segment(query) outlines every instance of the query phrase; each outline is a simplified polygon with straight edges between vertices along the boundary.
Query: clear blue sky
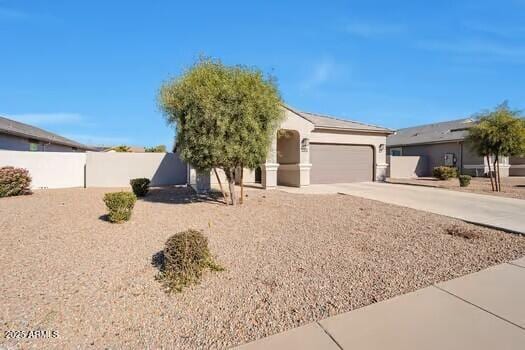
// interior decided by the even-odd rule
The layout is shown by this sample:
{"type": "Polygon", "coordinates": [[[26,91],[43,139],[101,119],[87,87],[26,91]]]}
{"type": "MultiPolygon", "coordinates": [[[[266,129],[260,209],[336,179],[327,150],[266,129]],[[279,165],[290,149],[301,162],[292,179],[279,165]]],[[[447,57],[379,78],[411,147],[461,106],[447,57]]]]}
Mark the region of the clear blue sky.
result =
{"type": "Polygon", "coordinates": [[[253,1],[10,1],[0,0],[0,114],[34,124],[85,143],[95,144],[172,145],[173,132],[165,123],[156,103],[157,90],[162,81],[178,74],[201,54],[223,59],[224,63],[254,65],[276,76],[284,101],[298,109],[335,115],[395,128],[462,117],[493,106],[506,99],[513,108],[525,109],[525,0],[473,1],[261,1],[257,4],[253,1]]]}

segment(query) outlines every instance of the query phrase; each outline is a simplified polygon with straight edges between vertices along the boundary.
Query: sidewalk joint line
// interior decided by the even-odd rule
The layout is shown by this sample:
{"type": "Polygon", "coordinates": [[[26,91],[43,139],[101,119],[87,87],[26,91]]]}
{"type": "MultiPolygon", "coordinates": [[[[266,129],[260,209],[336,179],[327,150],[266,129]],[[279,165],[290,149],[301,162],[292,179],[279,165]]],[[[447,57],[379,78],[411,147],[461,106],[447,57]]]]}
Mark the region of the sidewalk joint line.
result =
{"type": "Polygon", "coordinates": [[[329,337],[337,346],[339,349],[344,350],[343,348],[335,339],[321,324],[319,321],[316,321],[316,322],[321,328],[329,337]]]}
{"type": "Polygon", "coordinates": [[[500,316],[471,302],[456,295],[436,285],[433,285],[433,287],[454,297],[481,310],[504,321],[517,327],[521,329],[521,330],[525,330],[525,328],[519,325],[500,316]]]}

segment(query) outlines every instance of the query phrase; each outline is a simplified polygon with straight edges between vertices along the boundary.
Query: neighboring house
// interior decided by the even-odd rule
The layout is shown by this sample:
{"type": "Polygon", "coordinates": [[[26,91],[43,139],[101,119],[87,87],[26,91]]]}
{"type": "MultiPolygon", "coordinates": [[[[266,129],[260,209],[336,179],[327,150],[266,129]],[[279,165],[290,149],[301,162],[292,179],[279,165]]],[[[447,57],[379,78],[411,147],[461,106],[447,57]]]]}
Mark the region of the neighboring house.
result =
{"type": "Polygon", "coordinates": [[[511,156],[509,162],[510,163],[509,174],[511,176],[525,176],[525,156],[520,156],[522,157],[516,156],[511,156]]]}
{"type": "MultiPolygon", "coordinates": [[[[406,128],[398,130],[387,138],[387,151],[389,156],[419,156],[424,157],[423,167],[418,170],[417,176],[431,176],[433,168],[439,166],[456,166],[462,173],[477,176],[482,176],[488,173],[488,165],[483,157],[478,156],[465,142],[469,128],[476,124],[476,120],[469,118],[456,120],[424,125],[406,128]]],[[[500,161],[500,170],[501,176],[508,176],[510,165],[507,157],[503,157],[500,161]]]]}
{"type": "Polygon", "coordinates": [[[6,118],[0,116],[0,150],[31,151],[60,152],[84,152],[88,150],[95,150],[90,147],[79,143],[61,136],[36,127],[6,118]]]}
{"type": "MultiPolygon", "coordinates": [[[[394,132],[386,128],[328,116],[298,111],[288,106],[283,106],[285,117],[276,134],[266,161],[261,167],[254,172],[244,171],[245,182],[261,182],[264,187],[269,188],[281,185],[298,187],[313,184],[324,184],[383,180],[386,176],[386,136],[394,132]]],[[[212,182],[217,181],[212,173],[212,182]]]]}

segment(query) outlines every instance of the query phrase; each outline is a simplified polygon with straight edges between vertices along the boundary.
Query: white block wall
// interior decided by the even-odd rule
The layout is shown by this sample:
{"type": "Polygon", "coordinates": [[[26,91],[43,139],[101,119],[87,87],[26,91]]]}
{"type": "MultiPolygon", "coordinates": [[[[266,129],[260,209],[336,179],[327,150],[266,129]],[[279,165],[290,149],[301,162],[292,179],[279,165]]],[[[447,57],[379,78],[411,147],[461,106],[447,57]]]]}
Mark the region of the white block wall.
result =
{"type": "Polygon", "coordinates": [[[152,186],[175,185],[182,185],[187,183],[187,165],[181,161],[177,154],[171,153],[147,153],[101,152],[88,152],[86,166],[86,183],[87,187],[124,187],[129,186],[130,179],[137,178],[150,178],[152,186]]]}
{"type": "Polygon", "coordinates": [[[28,170],[32,178],[32,189],[47,188],[55,188],[84,187],[84,175],[86,160],[86,153],[62,152],[38,152],[16,151],[4,151],[0,150],[0,167],[5,166],[11,166],[24,168],[28,170]]]}
{"type": "Polygon", "coordinates": [[[129,186],[130,179],[144,177],[149,178],[153,186],[174,185],[182,185],[187,183],[187,165],[181,161],[177,154],[169,153],[121,153],[89,152],[85,153],[65,152],[45,152],[11,151],[0,150],[0,166],[13,166],[27,169],[32,177],[32,189],[51,188],[92,187],[125,187],[129,186]]]}

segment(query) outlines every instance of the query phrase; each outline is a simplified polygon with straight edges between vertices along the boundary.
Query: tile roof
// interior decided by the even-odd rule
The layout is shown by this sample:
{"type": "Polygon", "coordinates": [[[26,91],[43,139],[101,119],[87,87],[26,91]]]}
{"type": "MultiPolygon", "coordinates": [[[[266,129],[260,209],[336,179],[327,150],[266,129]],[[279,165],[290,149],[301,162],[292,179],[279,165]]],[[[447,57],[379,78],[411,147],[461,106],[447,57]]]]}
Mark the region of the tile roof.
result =
{"type": "Polygon", "coordinates": [[[288,106],[283,106],[288,109],[314,124],[316,128],[339,129],[344,130],[367,131],[372,132],[391,133],[394,131],[387,128],[355,121],[331,116],[318,114],[309,112],[302,112],[288,106]]]}
{"type": "Polygon", "coordinates": [[[86,150],[92,150],[92,148],[83,144],[77,142],[39,128],[33,126],[0,116],[0,133],[1,133],[24,137],[41,141],[73,147],[86,150]]]}
{"type": "Polygon", "coordinates": [[[387,137],[387,146],[398,146],[416,144],[436,143],[441,142],[463,140],[468,134],[468,129],[476,123],[475,119],[469,118],[455,120],[412,127],[397,130],[395,133],[387,137]]]}

